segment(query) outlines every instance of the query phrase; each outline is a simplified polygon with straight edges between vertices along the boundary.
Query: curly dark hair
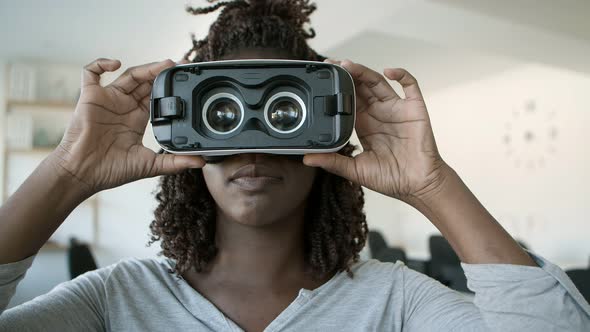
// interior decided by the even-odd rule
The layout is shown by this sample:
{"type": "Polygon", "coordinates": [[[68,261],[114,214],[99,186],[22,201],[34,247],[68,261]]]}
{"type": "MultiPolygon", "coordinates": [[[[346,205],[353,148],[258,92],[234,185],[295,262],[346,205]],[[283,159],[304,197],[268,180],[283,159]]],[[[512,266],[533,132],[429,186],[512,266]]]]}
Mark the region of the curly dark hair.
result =
{"type": "MultiPolygon", "coordinates": [[[[292,59],[321,61],[325,59],[308,46],[306,40],[316,35],[313,29],[305,30],[304,25],[309,22],[309,15],[317,8],[307,0],[249,0],[221,1],[207,0],[213,5],[203,8],[186,8],[192,14],[205,14],[223,8],[217,19],[211,26],[206,39],[196,40],[193,35],[193,47],[184,57],[193,62],[212,61],[247,48],[258,48],[286,50],[292,59]]],[[[305,259],[314,277],[320,278],[336,271],[345,271],[352,277],[350,265],[359,260],[359,253],[365,244],[368,230],[364,211],[364,195],[361,187],[343,178],[319,169],[312,187],[305,212],[304,232],[305,236],[305,259]]],[[[159,204],[155,211],[155,219],[150,223],[151,237],[148,245],[161,240],[161,254],[177,262],[174,271],[179,275],[194,267],[197,272],[202,272],[218,253],[215,242],[216,220],[216,205],[206,186],[202,169],[190,169],[176,175],[162,176],[156,198],[159,204]]],[[[338,152],[350,156],[355,148],[349,144],[338,152]]]]}

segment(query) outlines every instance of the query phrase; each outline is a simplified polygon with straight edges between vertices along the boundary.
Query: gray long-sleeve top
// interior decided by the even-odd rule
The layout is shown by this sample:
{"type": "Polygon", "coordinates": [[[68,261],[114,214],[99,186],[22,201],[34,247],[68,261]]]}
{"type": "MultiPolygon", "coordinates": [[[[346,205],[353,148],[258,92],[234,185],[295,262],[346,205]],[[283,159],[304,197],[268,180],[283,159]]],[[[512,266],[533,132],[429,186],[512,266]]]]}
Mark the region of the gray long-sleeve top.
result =
{"type": "MultiPolygon", "coordinates": [[[[504,264],[462,264],[468,280],[468,287],[476,293],[473,301],[422,274],[409,269],[401,263],[381,263],[375,260],[360,261],[353,266],[354,278],[350,278],[344,273],[337,274],[325,284],[314,290],[302,289],[296,298],[264,331],[544,331],[590,331],[590,307],[563,271],[541,257],[531,254],[540,267],[521,266],[504,264]]],[[[0,313],[0,331],[163,331],[168,330],[189,331],[243,331],[239,327],[185,281],[168,272],[174,265],[173,261],[163,258],[153,259],[126,259],[110,266],[86,273],[71,281],[61,283],[48,293],[16,307],[0,313]]],[[[17,262],[0,265],[0,310],[4,310],[15,291],[17,285],[34,260],[34,255],[17,262]]]]}

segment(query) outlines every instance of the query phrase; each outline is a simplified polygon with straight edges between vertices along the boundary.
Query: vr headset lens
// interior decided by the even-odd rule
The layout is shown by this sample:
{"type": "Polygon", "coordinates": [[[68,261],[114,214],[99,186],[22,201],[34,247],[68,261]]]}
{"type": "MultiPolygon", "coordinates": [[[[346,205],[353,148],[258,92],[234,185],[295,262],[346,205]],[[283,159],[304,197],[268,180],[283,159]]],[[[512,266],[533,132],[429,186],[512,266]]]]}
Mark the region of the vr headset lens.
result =
{"type": "Polygon", "coordinates": [[[270,128],[271,128],[277,132],[284,134],[291,133],[299,129],[304,122],[307,112],[305,105],[300,97],[293,93],[289,92],[279,92],[271,97],[267,102],[265,109],[265,119],[270,128]]]}
{"type": "Polygon", "coordinates": [[[205,102],[203,116],[203,122],[208,129],[217,134],[228,134],[234,132],[240,125],[244,117],[244,109],[241,103],[234,95],[227,93],[218,93],[211,97],[205,102]]]}

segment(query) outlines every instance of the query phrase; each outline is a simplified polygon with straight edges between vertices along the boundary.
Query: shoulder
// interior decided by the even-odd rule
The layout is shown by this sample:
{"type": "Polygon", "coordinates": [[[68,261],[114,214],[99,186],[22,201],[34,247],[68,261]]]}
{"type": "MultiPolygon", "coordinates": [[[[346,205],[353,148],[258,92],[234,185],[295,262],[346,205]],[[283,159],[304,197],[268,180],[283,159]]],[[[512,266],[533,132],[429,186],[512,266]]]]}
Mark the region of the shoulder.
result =
{"type": "Polygon", "coordinates": [[[113,269],[117,271],[122,270],[120,271],[140,272],[138,271],[160,273],[163,271],[167,271],[175,266],[174,265],[173,261],[167,258],[144,258],[128,257],[120,260],[113,265],[113,269]]]}
{"type": "Polygon", "coordinates": [[[404,263],[400,261],[394,263],[386,262],[382,262],[375,259],[368,259],[357,262],[351,266],[351,270],[354,274],[354,278],[358,278],[362,280],[369,279],[377,279],[385,277],[390,279],[393,277],[400,277],[406,267],[404,263]]]}
{"type": "Polygon", "coordinates": [[[353,274],[352,278],[348,276],[345,272],[340,273],[335,279],[333,283],[336,289],[342,289],[356,290],[360,292],[365,292],[378,290],[382,291],[386,290],[393,291],[396,289],[395,285],[401,285],[405,268],[404,263],[399,261],[395,263],[383,262],[373,259],[359,261],[353,264],[350,269],[353,274]]]}
{"type": "MultiPolygon", "coordinates": [[[[316,302],[316,306],[322,306],[329,311],[336,307],[340,312],[344,308],[381,308],[368,314],[377,321],[382,318],[377,314],[385,309],[390,313],[401,312],[403,300],[403,276],[405,266],[402,262],[390,263],[381,262],[374,259],[357,261],[351,266],[352,278],[345,272],[338,273],[328,282],[311,292],[312,296],[316,302]]],[[[355,316],[358,313],[350,313],[355,316]]]]}
{"type": "Polygon", "coordinates": [[[165,279],[175,278],[176,274],[172,273],[174,266],[174,262],[167,258],[138,258],[132,257],[123,259],[111,265],[110,277],[118,278],[123,277],[128,280],[152,278],[165,279]]]}
{"type": "Polygon", "coordinates": [[[128,284],[137,281],[143,283],[157,281],[170,281],[177,279],[176,274],[172,273],[174,262],[166,258],[137,258],[134,257],[122,259],[112,264],[83,274],[76,278],[81,282],[85,281],[95,283],[99,282],[103,284],[128,284]]]}

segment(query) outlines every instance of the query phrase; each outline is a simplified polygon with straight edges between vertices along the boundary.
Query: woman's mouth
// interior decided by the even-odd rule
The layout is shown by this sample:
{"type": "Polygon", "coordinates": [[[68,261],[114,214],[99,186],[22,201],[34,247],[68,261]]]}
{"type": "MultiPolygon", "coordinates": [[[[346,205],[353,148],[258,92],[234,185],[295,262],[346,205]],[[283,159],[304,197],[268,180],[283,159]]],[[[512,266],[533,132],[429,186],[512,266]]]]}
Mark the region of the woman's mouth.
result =
{"type": "Polygon", "coordinates": [[[284,180],[281,175],[271,167],[258,163],[251,163],[241,167],[229,177],[229,182],[236,185],[242,189],[248,191],[261,191],[267,188],[271,185],[280,183],[284,180]]]}

